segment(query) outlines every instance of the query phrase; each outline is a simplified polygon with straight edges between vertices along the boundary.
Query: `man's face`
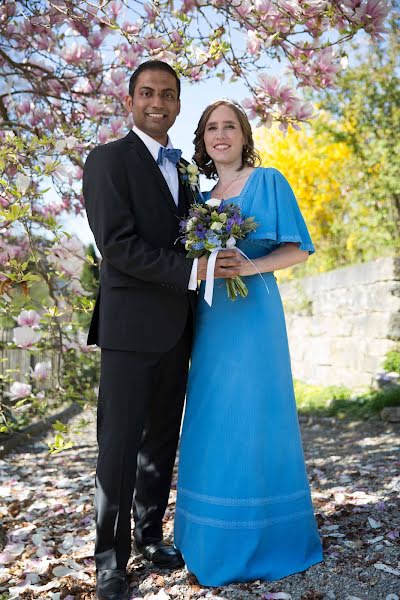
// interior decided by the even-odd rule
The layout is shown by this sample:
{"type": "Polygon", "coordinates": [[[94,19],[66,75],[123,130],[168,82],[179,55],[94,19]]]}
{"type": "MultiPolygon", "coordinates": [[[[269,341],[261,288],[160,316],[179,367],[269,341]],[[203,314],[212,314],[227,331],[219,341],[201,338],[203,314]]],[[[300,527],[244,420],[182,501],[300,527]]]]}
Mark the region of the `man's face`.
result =
{"type": "Polygon", "coordinates": [[[132,113],[135,125],[142,131],[163,145],[167,144],[167,132],[175,122],[176,118],[180,111],[180,102],[178,98],[177,84],[174,76],[167,72],[160,70],[144,70],[138,77],[134,90],[133,97],[127,95],[126,102],[126,106],[132,113]]]}

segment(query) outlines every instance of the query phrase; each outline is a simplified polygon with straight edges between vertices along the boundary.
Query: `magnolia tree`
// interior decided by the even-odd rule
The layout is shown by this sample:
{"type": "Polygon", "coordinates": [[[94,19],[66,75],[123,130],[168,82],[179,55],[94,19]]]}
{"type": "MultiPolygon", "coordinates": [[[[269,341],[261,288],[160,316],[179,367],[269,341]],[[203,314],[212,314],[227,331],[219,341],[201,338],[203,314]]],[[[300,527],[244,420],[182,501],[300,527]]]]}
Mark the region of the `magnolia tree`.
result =
{"type": "MultiPolygon", "coordinates": [[[[66,356],[55,365],[37,366],[30,374],[4,375],[7,392],[19,411],[36,410],[38,403],[37,377],[45,379],[50,371],[57,376],[49,395],[53,398],[87,395],[94,361],[85,345],[82,329],[92,305],[92,297],[81,287],[80,276],[85,258],[81,243],[63,231],[59,223],[63,213],[81,214],[84,209],[80,182],[84,159],[91,147],[121,135],[129,122],[123,107],[129,75],[143,60],[154,57],[170,63],[184,81],[193,83],[215,76],[230,82],[239,79],[248,87],[248,97],[242,101],[250,116],[269,126],[275,120],[283,131],[311,117],[312,107],[302,99],[303,88],[318,89],[334,85],[336,76],[346,62],[347,43],[362,29],[374,41],[381,39],[390,6],[387,0],[158,0],[153,3],[137,1],[3,0],[0,9],[0,162],[2,172],[0,198],[0,308],[14,326],[14,341],[9,344],[35,352],[47,350],[65,352],[66,356]],[[34,322],[26,321],[25,311],[36,311],[34,322]],[[279,77],[270,73],[277,63],[282,67],[279,77]],[[86,353],[87,362],[77,358],[79,352],[86,353]],[[87,364],[86,376],[78,371],[87,364]]],[[[11,424],[6,410],[3,414],[5,428],[11,424]]]]}

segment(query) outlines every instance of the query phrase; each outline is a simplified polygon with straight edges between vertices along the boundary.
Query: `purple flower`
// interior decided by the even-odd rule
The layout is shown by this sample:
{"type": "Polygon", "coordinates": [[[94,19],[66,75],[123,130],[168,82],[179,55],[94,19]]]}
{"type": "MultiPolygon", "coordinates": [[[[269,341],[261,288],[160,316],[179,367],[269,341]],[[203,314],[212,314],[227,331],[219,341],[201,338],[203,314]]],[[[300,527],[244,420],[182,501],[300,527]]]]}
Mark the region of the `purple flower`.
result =
{"type": "Polygon", "coordinates": [[[201,224],[196,227],[195,232],[196,236],[200,239],[204,239],[206,234],[206,228],[202,225],[201,224]]]}
{"type": "Polygon", "coordinates": [[[241,225],[244,221],[244,220],[240,215],[240,214],[235,213],[232,218],[235,224],[237,225],[241,225]]]}
{"type": "Polygon", "coordinates": [[[228,218],[226,222],[225,228],[228,233],[230,233],[235,222],[233,218],[228,218]]]}

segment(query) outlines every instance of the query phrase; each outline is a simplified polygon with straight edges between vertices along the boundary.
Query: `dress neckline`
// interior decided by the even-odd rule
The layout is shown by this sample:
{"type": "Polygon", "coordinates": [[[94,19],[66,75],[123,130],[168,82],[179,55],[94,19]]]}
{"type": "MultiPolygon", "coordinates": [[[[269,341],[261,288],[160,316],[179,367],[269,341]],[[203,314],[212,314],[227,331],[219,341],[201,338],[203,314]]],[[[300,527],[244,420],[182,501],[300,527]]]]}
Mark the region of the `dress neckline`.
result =
{"type": "MultiPolygon", "coordinates": [[[[256,167],[247,179],[239,195],[233,196],[229,198],[225,198],[221,199],[222,201],[227,202],[228,202],[237,198],[238,198],[243,195],[243,194],[246,190],[249,184],[256,172],[257,172],[263,167],[256,167]]],[[[211,190],[210,193],[211,195],[213,190],[211,190]]],[[[209,196],[212,197],[212,196],[213,195],[209,196]]]]}

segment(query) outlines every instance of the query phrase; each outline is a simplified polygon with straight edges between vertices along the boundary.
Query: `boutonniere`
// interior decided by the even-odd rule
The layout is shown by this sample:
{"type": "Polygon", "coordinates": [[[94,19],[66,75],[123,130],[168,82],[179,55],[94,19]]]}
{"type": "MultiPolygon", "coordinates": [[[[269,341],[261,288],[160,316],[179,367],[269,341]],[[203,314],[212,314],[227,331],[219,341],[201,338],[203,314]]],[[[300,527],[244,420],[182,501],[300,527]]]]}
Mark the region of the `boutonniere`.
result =
{"type": "Polygon", "coordinates": [[[200,193],[199,176],[200,175],[198,165],[190,164],[186,164],[182,162],[179,162],[179,170],[183,184],[189,186],[192,192],[195,193],[197,192],[200,193]]]}

